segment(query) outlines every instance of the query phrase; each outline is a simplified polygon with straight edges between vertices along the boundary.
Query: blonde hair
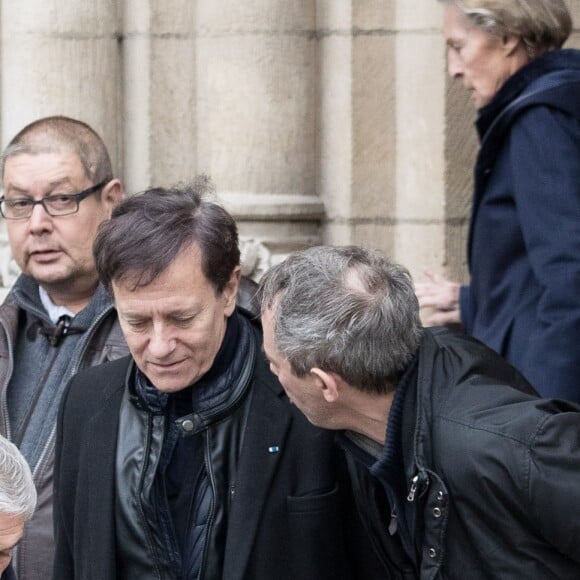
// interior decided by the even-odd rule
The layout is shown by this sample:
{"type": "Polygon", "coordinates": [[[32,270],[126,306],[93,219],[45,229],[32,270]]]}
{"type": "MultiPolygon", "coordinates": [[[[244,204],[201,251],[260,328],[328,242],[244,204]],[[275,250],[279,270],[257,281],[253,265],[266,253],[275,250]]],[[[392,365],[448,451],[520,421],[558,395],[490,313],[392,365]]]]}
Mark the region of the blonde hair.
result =
{"type": "Polygon", "coordinates": [[[568,38],[572,30],[572,19],[564,0],[439,0],[444,3],[453,5],[463,12],[470,24],[495,36],[513,36],[521,38],[531,59],[548,51],[560,48],[568,38]]]}

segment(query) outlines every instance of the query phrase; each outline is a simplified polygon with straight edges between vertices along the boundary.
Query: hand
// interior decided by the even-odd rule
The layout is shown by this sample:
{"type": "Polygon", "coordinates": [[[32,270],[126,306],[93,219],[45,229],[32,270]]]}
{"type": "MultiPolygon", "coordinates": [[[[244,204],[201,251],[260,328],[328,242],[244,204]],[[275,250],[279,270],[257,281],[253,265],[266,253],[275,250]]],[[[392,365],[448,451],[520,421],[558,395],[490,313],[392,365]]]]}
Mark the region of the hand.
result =
{"type": "Polygon", "coordinates": [[[421,309],[432,309],[431,313],[423,313],[423,320],[426,326],[454,324],[460,324],[461,320],[459,299],[460,289],[460,284],[448,280],[441,275],[435,274],[431,271],[425,271],[425,274],[429,281],[415,284],[415,291],[421,309]]]}

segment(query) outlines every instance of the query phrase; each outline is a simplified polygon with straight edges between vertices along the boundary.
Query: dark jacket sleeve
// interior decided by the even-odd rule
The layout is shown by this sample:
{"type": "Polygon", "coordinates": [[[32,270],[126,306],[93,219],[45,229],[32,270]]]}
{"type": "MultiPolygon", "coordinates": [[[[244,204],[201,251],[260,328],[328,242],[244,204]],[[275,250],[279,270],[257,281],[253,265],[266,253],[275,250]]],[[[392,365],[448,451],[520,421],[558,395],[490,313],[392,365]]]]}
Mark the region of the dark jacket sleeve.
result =
{"type": "Polygon", "coordinates": [[[472,326],[472,316],[473,318],[472,310],[470,302],[470,287],[465,285],[460,287],[459,301],[461,322],[466,331],[469,332],[472,326]]]}
{"type": "Polygon", "coordinates": [[[579,401],[580,384],[577,378],[580,365],[580,123],[565,114],[543,107],[534,107],[519,117],[512,129],[510,137],[510,156],[517,213],[533,273],[542,289],[542,293],[537,305],[537,324],[521,367],[527,369],[526,376],[544,395],[579,401]]]}
{"type": "Polygon", "coordinates": [[[529,513],[540,533],[560,552],[580,564],[580,488],[577,475],[580,471],[580,448],[578,444],[578,409],[570,409],[577,412],[562,412],[549,415],[540,426],[530,449],[527,470],[529,513]]]}
{"type": "Polygon", "coordinates": [[[114,463],[118,425],[118,411],[124,387],[124,379],[129,361],[127,357],[103,365],[92,367],[73,377],[62,398],[57,424],[54,478],[54,520],[56,548],[53,572],[53,580],[69,580],[87,578],[100,578],[115,579],[115,539],[113,515],[114,511],[114,463]]]}
{"type": "Polygon", "coordinates": [[[72,531],[68,525],[67,519],[64,515],[64,507],[63,496],[68,492],[62,488],[68,476],[62,474],[63,467],[62,463],[65,411],[68,395],[70,391],[70,382],[62,398],[58,416],[55,454],[53,507],[54,529],[56,548],[53,575],[53,579],[61,579],[74,578],[72,547],[72,531]]]}
{"type": "Polygon", "coordinates": [[[15,574],[11,564],[10,564],[2,574],[0,577],[0,580],[17,580],[17,578],[15,574]]]}

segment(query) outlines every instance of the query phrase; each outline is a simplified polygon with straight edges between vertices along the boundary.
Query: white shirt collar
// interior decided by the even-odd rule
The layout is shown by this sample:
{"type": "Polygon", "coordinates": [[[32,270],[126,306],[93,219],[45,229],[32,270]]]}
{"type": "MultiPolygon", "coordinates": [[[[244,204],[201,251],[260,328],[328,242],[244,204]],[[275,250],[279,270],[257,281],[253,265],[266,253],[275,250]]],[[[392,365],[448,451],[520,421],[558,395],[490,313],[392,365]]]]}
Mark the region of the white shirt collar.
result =
{"type": "Polygon", "coordinates": [[[39,285],[39,293],[40,299],[52,322],[56,324],[59,318],[64,315],[68,315],[72,318],[76,315],[70,310],[64,306],[55,305],[52,301],[47,292],[43,287],[39,285]]]}

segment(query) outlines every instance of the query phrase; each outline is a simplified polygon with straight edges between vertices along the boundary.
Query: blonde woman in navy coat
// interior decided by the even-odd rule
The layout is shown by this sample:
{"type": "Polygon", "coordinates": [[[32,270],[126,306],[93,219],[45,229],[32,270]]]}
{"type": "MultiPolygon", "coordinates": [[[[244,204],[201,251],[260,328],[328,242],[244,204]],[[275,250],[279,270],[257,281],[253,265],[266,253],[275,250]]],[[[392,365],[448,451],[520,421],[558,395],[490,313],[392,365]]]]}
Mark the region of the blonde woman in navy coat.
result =
{"type": "Polygon", "coordinates": [[[430,272],[428,282],[416,284],[421,306],[434,309],[427,324],[462,323],[466,330],[505,357],[520,370],[542,395],[580,401],[580,236],[580,51],[561,48],[572,28],[570,14],[562,0],[444,0],[444,29],[447,46],[449,75],[465,84],[478,111],[476,126],[481,143],[474,173],[474,193],[468,247],[470,283],[465,287],[430,272]]]}

